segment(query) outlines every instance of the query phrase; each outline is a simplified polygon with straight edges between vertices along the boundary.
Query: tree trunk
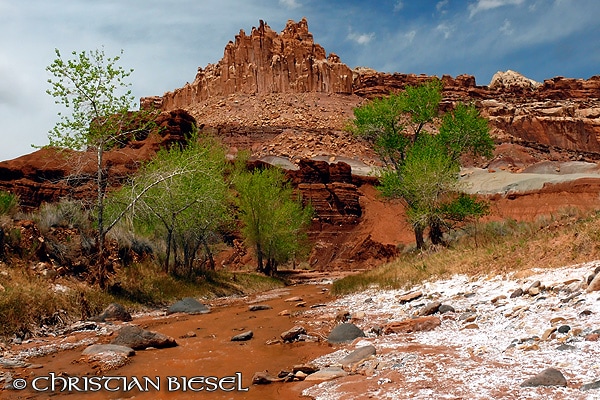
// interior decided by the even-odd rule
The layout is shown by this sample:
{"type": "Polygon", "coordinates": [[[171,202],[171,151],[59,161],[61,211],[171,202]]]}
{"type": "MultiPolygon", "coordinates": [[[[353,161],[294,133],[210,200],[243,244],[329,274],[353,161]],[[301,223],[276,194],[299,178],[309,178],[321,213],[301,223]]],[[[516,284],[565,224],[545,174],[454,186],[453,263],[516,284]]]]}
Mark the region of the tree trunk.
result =
{"type": "Polygon", "coordinates": [[[261,247],[259,243],[257,243],[256,246],[257,267],[258,272],[264,273],[265,271],[264,264],[263,255],[261,247]]]}
{"type": "Polygon", "coordinates": [[[414,228],[415,237],[416,241],[416,248],[420,250],[424,247],[425,242],[424,241],[424,230],[422,226],[420,225],[415,225],[414,228]]]}
{"type": "Polygon", "coordinates": [[[98,230],[97,245],[98,249],[97,266],[97,281],[101,289],[105,289],[107,281],[105,261],[105,241],[106,233],[104,227],[104,221],[103,217],[104,207],[104,200],[106,185],[103,167],[103,146],[101,142],[97,148],[97,219],[98,230]]]}
{"type": "Polygon", "coordinates": [[[171,251],[171,247],[173,232],[172,228],[167,230],[166,251],[165,262],[164,269],[165,273],[169,274],[170,255],[171,251]]]}
{"type": "Polygon", "coordinates": [[[437,245],[443,244],[443,232],[441,226],[441,224],[437,221],[433,222],[431,222],[429,226],[429,236],[432,243],[432,244],[437,245]]]}

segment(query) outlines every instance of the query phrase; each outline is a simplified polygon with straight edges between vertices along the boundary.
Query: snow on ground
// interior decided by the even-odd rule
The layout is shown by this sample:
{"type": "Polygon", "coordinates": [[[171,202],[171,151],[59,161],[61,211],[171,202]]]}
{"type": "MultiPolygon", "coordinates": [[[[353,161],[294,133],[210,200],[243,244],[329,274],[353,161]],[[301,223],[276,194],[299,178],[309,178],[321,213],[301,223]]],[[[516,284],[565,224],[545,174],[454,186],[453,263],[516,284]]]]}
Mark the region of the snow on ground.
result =
{"type": "MultiPolygon", "coordinates": [[[[367,333],[367,337],[313,362],[320,366],[330,365],[355,348],[371,344],[377,348],[377,356],[362,365],[358,374],[320,384],[305,390],[304,394],[320,400],[343,398],[347,399],[372,398],[395,399],[600,399],[600,389],[582,391],[579,386],[600,380],[600,342],[594,341],[593,332],[600,327],[600,292],[586,293],[587,279],[600,263],[596,261],[564,268],[532,270],[533,274],[525,278],[517,278],[513,275],[474,278],[458,275],[450,279],[426,282],[408,291],[422,291],[423,297],[404,304],[399,301],[405,290],[371,290],[338,299],[327,306],[329,310],[349,310],[356,318],[352,321],[367,333]],[[442,325],[432,331],[378,336],[368,332],[374,327],[417,316],[422,308],[433,301],[452,306],[456,311],[439,315],[442,325]],[[568,381],[568,387],[521,388],[520,383],[549,367],[559,369],[568,381]],[[519,287],[526,291],[536,280],[541,282],[541,293],[511,298],[511,294],[519,287]],[[571,329],[564,334],[554,330],[566,324],[571,329]]],[[[315,320],[323,310],[314,310],[315,320]]]]}

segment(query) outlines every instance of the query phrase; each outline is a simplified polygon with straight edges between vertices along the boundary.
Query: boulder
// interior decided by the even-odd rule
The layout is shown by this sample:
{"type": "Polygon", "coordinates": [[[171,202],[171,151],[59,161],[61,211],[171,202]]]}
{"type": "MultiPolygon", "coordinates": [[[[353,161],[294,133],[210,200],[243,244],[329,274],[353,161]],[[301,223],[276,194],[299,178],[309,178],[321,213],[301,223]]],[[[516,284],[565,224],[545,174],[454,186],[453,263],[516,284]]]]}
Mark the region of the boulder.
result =
{"type": "Polygon", "coordinates": [[[108,353],[110,352],[120,354],[127,356],[131,356],[135,355],[135,350],[129,347],[120,345],[110,344],[95,344],[87,347],[82,353],[82,355],[90,355],[102,353],[108,353]]]}
{"type": "Polygon", "coordinates": [[[231,338],[231,341],[247,341],[253,338],[253,331],[247,331],[236,335],[231,338]]]}
{"type": "Polygon", "coordinates": [[[188,297],[181,300],[170,306],[167,310],[167,314],[179,313],[192,314],[202,314],[209,313],[210,309],[205,305],[201,303],[197,300],[190,297],[188,297]]]}
{"type": "Polygon", "coordinates": [[[350,368],[375,355],[376,353],[376,348],[371,345],[358,348],[337,362],[343,367],[346,368],[350,368]]]}
{"type": "Polygon", "coordinates": [[[135,350],[142,350],[149,347],[160,348],[165,348],[177,346],[177,344],[174,338],[156,332],[145,330],[137,326],[129,325],[130,326],[125,326],[120,329],[117,336],[111,343],[112,344],[120,345],[129,347],[135,350]]]}
{"type": "Polygon", "coordinates": [[[560,386],[567,387],[567,381],[563,374],[558,370],[554,368],[547,368],[538,374],[524,381],[520,386],[523,387],[553,386],[560,386]]]}
{"type": "Polygon", "coordinates": [[[385,325],[384,324],[383,331],[384,334],[398,333],[408,333],[420,331],[429,331],[434,329],[441,325],[441,321],[438,317],[432,316],[424,316],[416,318],[412,319],[409,319],[397,322],[392,322],[385,325]]]}
{"type": "Polygon", "coordinates": [[[336,326],[330,333],[327,340],[331,343],[340,343],[349,342],[359,337],[366,337],[363,331],[355,325],[351,323],[343,323],[336,326]]]}
{"type": "Polygon", "coordinates": [[[345,370],[339,367],[327,367],[307,376],[304,381],[327,381],[342,377],[349,375],[345,370]]]}
{"type": "Polygon", "coordinates": [[[104,310],[100,315],[90,318],[91,321],[101,322],[112,321],[123,321],[125,322],[132,321],[132,318],[129,312],[121,305],[117,303],[110,303],[104,310]]]}
{"type": "Polygon", "coordinates": [[[304,327],[300,326],[295,326],[289,330],[284,332],[280,335],[282,340],[285,342],[290,342],[294,341],[298,339],[300,335],[305,334],[306,334],[306,330],[304,327]]]}

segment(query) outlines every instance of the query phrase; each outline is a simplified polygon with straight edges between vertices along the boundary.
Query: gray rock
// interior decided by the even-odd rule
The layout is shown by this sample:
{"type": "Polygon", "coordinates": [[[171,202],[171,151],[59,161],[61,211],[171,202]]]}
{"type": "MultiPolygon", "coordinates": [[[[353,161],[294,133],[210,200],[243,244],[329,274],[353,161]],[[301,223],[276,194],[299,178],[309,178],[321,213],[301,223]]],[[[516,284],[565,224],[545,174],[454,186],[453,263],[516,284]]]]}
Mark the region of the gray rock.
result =
{"type": "Polygon", "coordinates": [[[376,354],[376,348],[370,345],[358,348],[337,362],[343,367],[350,367],[353,365],[358,364],[363,361],[376,354]]]}
{"type": "Polygon", "coordinates": [[[577,347],[570,345],[566,344],[562,344],[558,346],[557,345],[556,350],[561,351],[573,351],[577,350],[577,347]]]}
{"type": "Polygon", "coordinates": [[[272,307],[268,305],[260,304],[258,305],[253,305],[249,306],[249,311],[259,311],[272,309],[272,307]]]}
{"type": "Polygon", "coordinates": [[[330,333],[327,340],[331,343],[340,343],[349,342],[359,337],[366,337],[363,331],[355,325],[351,323],[343,323],[336,326],[330,333]]]}
{"type": "Polygon", "coordinates": [[[307,376],[304,381],[326,381],[346,376],[349,374],[340,367],[327,367],[307,376]]]}
{"type": "Polygon", "coordinates": [[[95,344],[87,347],[82,353],[84,355],[92,355],[102,353],[106,353],[110,352],[114,353],[121,354],[128,357],[135,355],[135,351],[131,348],[126,346],[111,344],[95,344]]]}
{"type": "Polygon", "coordinates": [[[160,333],[150,331],[142,329],[136,326],[125,326],[118,331],[118,336],[110,343],[113,344],[120,345],[129,347],[135,350],[142,350],[149,347],[160,348],[164,348],[177,346],[175,339],[160,333]]]}
{"type": "Polygon", "coordinates": [[[125,322],[132,321],[132,318],[129,312],[127,312],[123,306],[117,303],[110,303],[104,310],[100,315],[90,318],[91,321],[101,322],[112,321],[121,321],[125,322]]]}
{"type": "Polygon", "coordinates": [[[571,329],[569,325],[563,325],[559,327],[558,330],[559,333],[568,333],[571,329]]]}
{"type": "Polygon", "coordinates": [[[455,312],[455,308],[449,305],[443,304],[439,307],[438,311],[441,315],[442,314],[450,312],[455,312]]]}
{"type": "Polygon", "coordinates": [[[20,368],[24,368],[30,365],[31,364],[20,360],[3,358],[0,358],[0,367],[7,369],[20,368]]]}
{"type": "Polygon", "coordinates": [[[186,297],[172,305],[167,309],[167,314],[179,313],[192,314],[202,314],[209,313],[210,309],[205,305],[201,303],[195,299],[190,297],[186,297]]]}
{"type": "Polygon", "coordinates": [[[590,383],[582,385],[580,388],[581,391],[586,391],[590,390],[599,389],[600,387],[600,380],[597,380],[597,381],[590,383]]]}
{"type": "Polygon", "coordinates": [[[300,326],[295,326],[289,330],[284,332],[280,335],[282,339],[283,340],[289,342],[294,341],[298,339],[300,335],[306,334],[306,331],[304,327],[300,326]]]}
{"type": "Polygon", "coordinates": [[[524,294],[523,289],[519,288],[514,291],[513,292],[510,296],[511,300],[513,298],[520,297],[524,294]]]}
{"type": "Polygon", "coordinates": [[[232,341],[247,341],[253,338],[253,332],[251,331],[247,331],[242,333],[241,333],[232,337],[231,340],[232,341]]]}
{"type": "Polygon", "coordinates": [[[560,386],[567,387],[567,381],[563,374],[558,370],[554,368],[547,368],[538,374],[524,381],[520,386],[523,387],[553,386],[560,386]]]}
{"type": "Polygon", "coordinates": [[[434,302],[428,303],[427,305],[420,310],[419,315],[424,316],[432,315],[439,311],[441,304],[438,300],[434,302]]]}

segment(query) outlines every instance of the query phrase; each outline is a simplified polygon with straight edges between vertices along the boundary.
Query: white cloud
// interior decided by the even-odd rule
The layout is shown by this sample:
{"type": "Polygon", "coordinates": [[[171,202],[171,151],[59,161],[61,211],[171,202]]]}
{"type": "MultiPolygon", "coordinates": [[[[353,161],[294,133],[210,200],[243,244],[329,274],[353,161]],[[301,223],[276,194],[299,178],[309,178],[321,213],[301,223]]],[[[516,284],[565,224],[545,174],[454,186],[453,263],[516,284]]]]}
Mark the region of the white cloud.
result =
{"type": "Polygon", "coordinates": [[[512,35],[514,31],[511,23],[508,19],[506,19],[503,24],[500,28],[499,31],[507,35],[512,35]]]}
{"type": "Polygon", "coordinates": [[[436,9],[438,12],[443,14],[447,12],[446,11],[444,8],[448,5],[449,1],[450,0],[441,0],[443,1],[439,1],[436,5],[436,9]]]}
{"type": "Polygon", "coordinates": [[[374,37],[375,39],[375,32],[359,34],[358,33],[350,32],[347,37],[348,39],[353,41],[361,45],[363,45],[368,44],[374,37]]]}
{"type": "Polygon", "coordinates": [[[478,0],[476,3],[469,5],[470,17],[472,17],[479,12],[493,9],[509,5],[518,5],[522,4],[525,0],[478,0]]]}
{"type": "Polygon", "coordinates": [[[444,39],[448,39],[452,34],[453,30],[454,32],[454,27],[451,26],[445,23],[441,23],[435,28],[436,30],[437,31],[443,34],[444,38],[444,39]]]}
{"type": "Polygon", "coordinates": [[[404,2],[401,0],[397,0],[394,6],[394,12],[397,12],[403,9],[404,7],[404,2]]]}
{"type": "Polygon", "coordinates": [[[302,5],[295,0],[279,0],[279,4],[286,7],[290,9],[295,9],[300,7],[302,5]]]}

